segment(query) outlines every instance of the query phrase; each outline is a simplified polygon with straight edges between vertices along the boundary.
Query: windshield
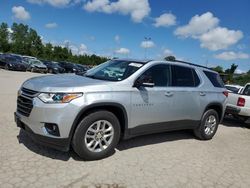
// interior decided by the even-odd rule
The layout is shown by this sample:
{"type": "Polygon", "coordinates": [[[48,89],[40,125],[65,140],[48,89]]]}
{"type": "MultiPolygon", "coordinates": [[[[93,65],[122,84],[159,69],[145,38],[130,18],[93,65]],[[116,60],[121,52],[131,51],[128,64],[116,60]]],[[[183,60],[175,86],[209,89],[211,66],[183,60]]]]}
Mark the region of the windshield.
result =
{"type": "Polygon", "coordinates": [[[127,78],[143,66],[144,64],[140,62],[127,61],[121,60],[110,60],[96,67],[89,70],[85,75],[86,77],[90,77],[96,79],[112,81],[119,81],[123,80],[127,78]]]}
{"type": "Polygon", "coordinates": [[[41,62],[37,60],[29,60],[29,63],[38,65],[42,65],[42,62],[41,62]]]}

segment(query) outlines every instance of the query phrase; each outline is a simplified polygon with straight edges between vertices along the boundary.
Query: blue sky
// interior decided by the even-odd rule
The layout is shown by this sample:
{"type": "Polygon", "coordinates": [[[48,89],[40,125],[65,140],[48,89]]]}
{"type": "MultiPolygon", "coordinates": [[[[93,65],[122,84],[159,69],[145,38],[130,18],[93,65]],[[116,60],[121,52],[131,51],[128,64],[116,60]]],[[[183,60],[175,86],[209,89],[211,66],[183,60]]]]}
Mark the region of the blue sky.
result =
{"type": "Polygon", "coordinates": [[[87,0],[0,0],[0,22],[7,22],[10,26],[13,22],[24,23],[37,30],[42,37],[44,42],[50,42],[55,45],[66,45],[70,47],[75,54],[94,53],[99,55],[138,58],[160,59],[165,56],[174,54],[177,58],[199,64],[211,66],[219,65],[225,68],[229,68],[232,63],[239,64],[237,72],[248,71],[250,68],[250,27],[249,23],[250,13],[249,9],[250,5],[250,0],[241,0],[237,1],[233,0],[187,0],[189,1],[178,0],[87,0]]]}

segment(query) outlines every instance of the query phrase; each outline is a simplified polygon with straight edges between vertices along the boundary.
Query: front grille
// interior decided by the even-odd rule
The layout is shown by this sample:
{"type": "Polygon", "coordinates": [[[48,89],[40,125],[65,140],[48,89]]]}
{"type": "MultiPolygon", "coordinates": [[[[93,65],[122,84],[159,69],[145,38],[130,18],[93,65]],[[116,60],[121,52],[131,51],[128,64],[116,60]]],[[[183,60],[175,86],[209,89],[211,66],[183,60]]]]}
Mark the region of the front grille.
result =
{"type": "Polygon", "coordinates": [[[29,116],[31,111],[33,107],[33,99],[36,95],[37,97],[38,92],[36,91],[24,88],[21,88],[21,94],[22,95],[18,96],[17,103],[17,112],[27,117],[29,116]]]}

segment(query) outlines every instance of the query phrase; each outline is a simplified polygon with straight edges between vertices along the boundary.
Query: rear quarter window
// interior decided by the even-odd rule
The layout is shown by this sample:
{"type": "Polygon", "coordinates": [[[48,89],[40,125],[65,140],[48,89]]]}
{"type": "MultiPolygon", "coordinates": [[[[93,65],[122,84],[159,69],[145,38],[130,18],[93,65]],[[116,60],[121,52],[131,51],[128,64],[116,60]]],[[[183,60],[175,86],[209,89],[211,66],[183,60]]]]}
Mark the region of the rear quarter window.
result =
{"type": "Polygon", "coordinates": [[[214,87],[223,88],[225,87],[223,82],[218,73],[216,73],[208,71],[203,71],[207,77],[213,85],[214,87]]]}

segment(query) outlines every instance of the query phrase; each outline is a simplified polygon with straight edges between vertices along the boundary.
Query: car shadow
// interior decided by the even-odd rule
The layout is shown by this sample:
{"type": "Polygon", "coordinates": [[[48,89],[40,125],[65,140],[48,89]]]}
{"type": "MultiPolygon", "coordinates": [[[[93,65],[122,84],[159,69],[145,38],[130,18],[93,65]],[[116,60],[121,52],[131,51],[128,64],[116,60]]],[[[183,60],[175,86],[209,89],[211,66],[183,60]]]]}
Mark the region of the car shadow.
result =
{"type": "Polygon", "coordinates": [[[125,140],[121,141],[117,147],[118,150],[121,151],[133,148],[138,147],[149,145],[159,144],[159,143],[175,141],[180,140],[195,139],[193,132],[190,130],[182,130],[180,131],[175,131],[158,133],[140,136],[132,138],[128,140],[125,140]]]}
{"type": "Polygon", "coordinates": [[[26,133],[26,132],[21,129],[18,136],[17,137],[19,144],[23,144],[26,148],[33,152],[42,156],[47,157],[49,158],[63,161],[67,161],[71,158],[78,160],[80,160],[80,159],[73,151],[65,152],[59,151],[52,148],[47,147],[39,144],[33,141],[26,133]]]}
{"type": "MultiPolygon", "coordinates": [[[[186,139],[194,139],[194,136],[191,131],[187,130],[182,130],[184,131],[175,131],[162,133],[158,133],[154,134],[141,136],[132,138],[128,140],[121,140],[116,149],[120,151],[126,150],[137,147],[162,143],[164,142],[168,142],[186,139]]],[[[71,157],[73,160],[80,161],[87,161],[82,159],[81,159],[71,148],[69,152],[64,152],[60,151],[44,146],[41,145],[35,142],[21,129],[17,138],[19,142],[19,144],[22,144],[31,151],[39,155],[53,159],[58,160],[64,161],[68,161],[71,157]]],[[[111,156],[115,153],[115,149],[110,155],[111,156]]]]}
{"type": "Polygon", "coordinates": [[[236,127],[241,128],[250,129],[250,125],[246,123],[241,120],[235,118],[229,115],[228,115],[226,116],[225,116],[223,120],[222,125],[229,127],[236,127]]]}

